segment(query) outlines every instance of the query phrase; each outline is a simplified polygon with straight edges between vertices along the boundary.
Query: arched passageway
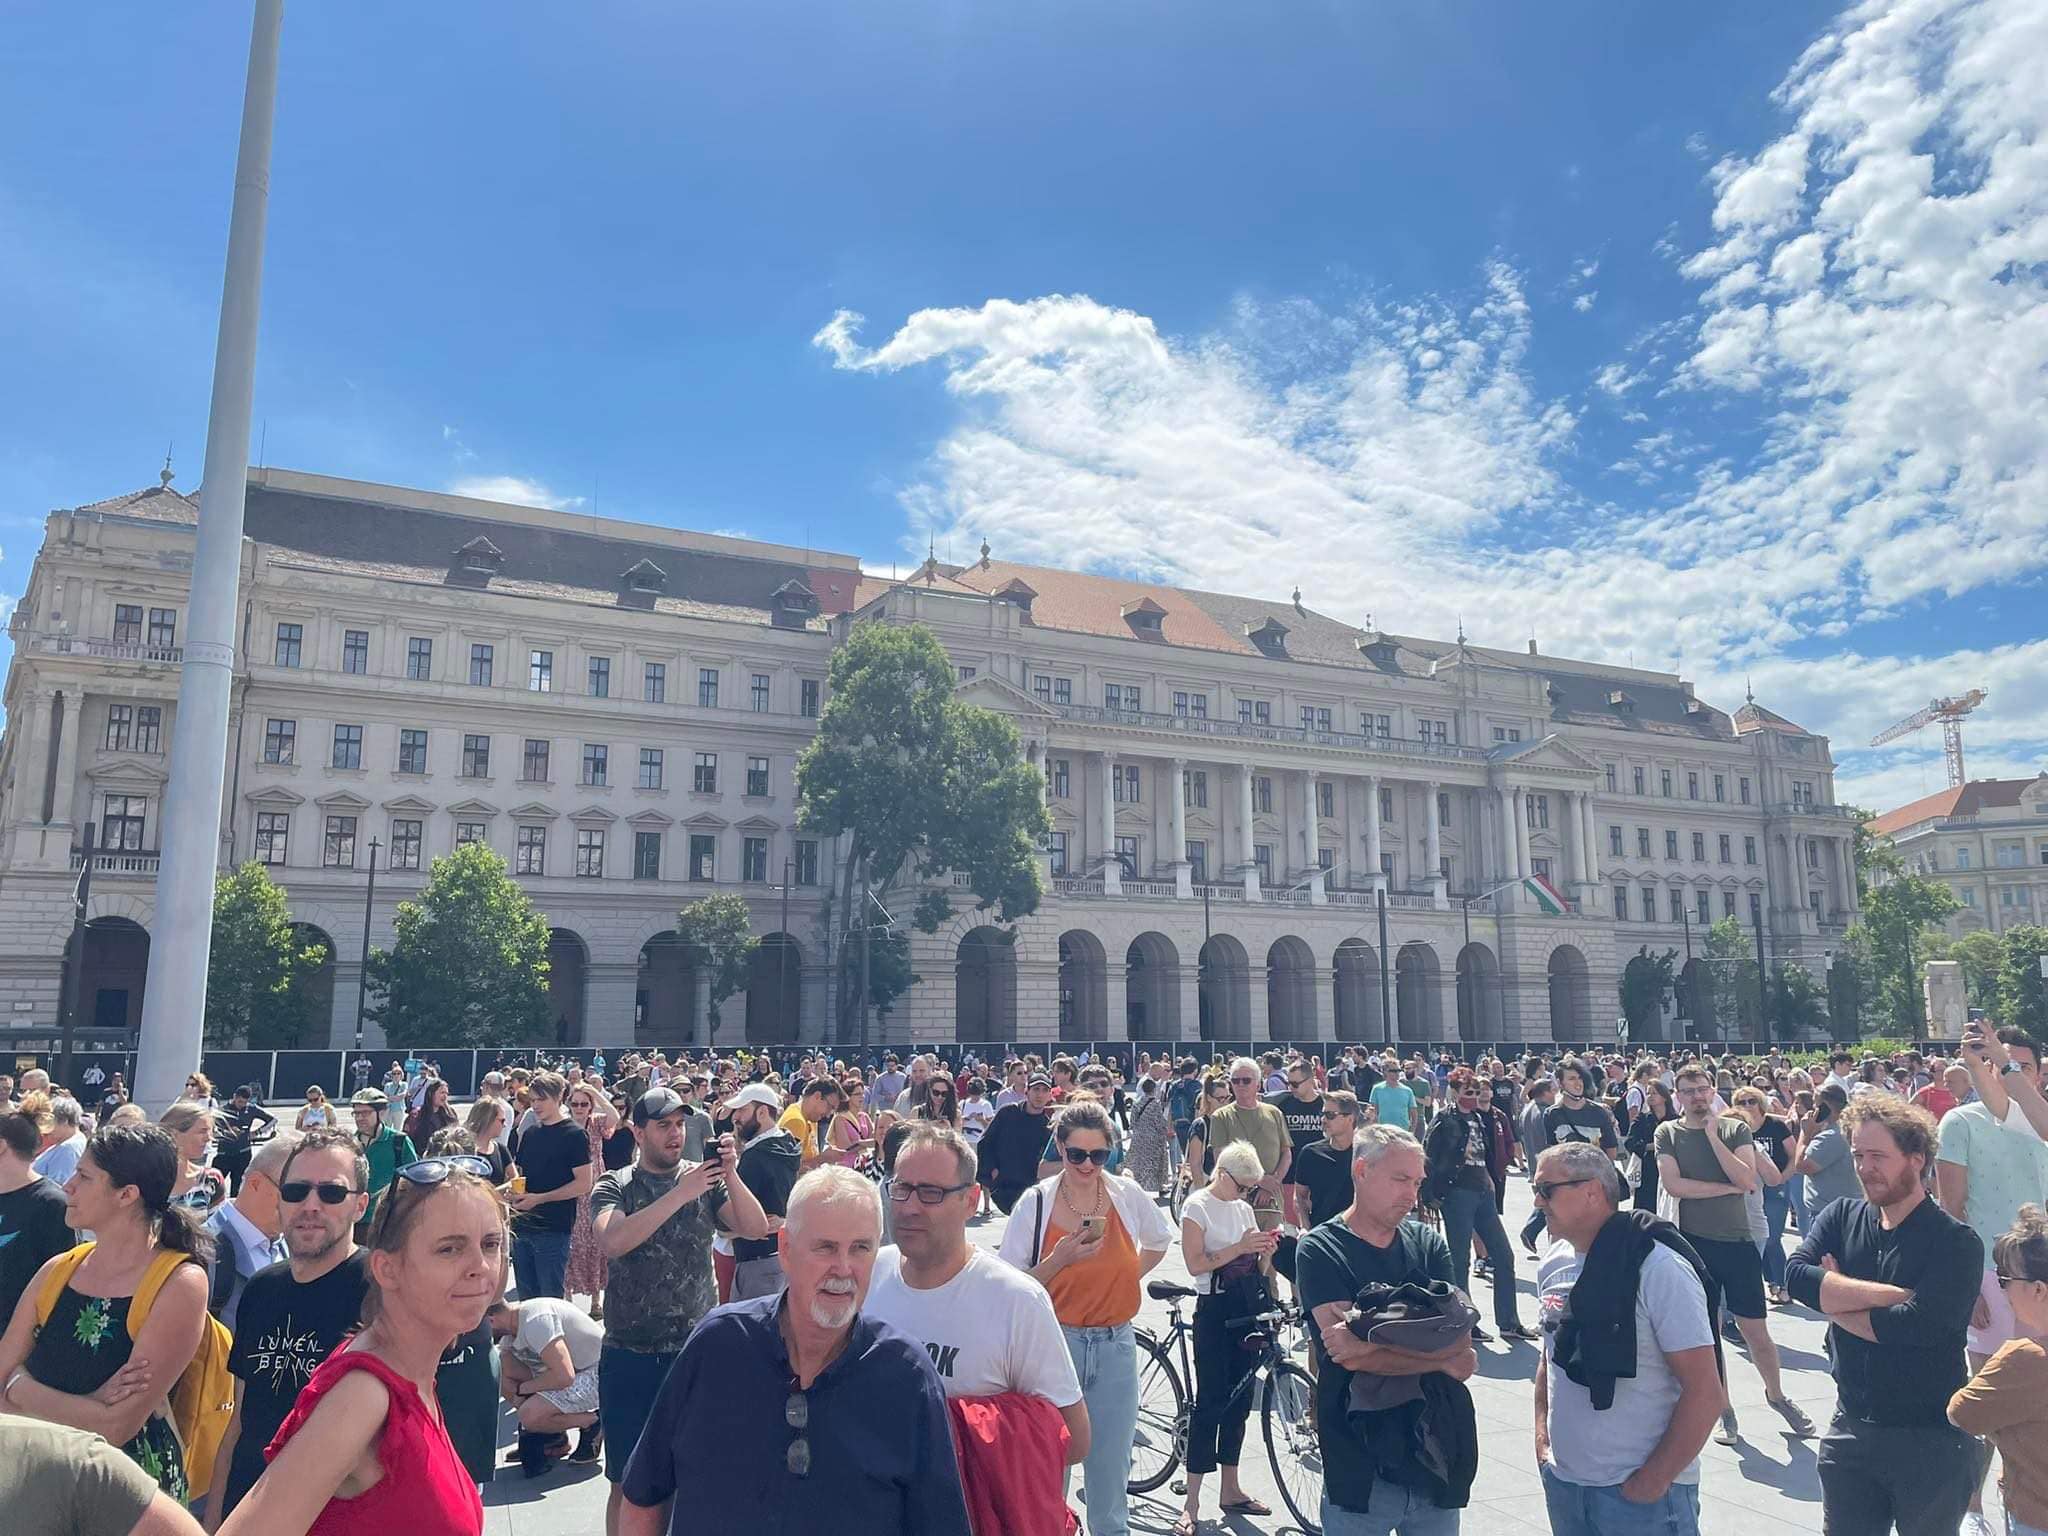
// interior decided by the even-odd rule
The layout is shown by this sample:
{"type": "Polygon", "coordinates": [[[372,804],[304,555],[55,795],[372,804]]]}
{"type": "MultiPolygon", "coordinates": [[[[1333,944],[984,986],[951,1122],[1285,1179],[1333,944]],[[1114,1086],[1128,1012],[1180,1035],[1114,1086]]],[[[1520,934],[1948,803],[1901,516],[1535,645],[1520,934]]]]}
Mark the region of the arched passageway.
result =
{"type": "Polygon", "coordinates": [[[1148,931],[1133,941],[1126,951],[1126,1038],[1133,1040],[1178,1040],[1181,1035],[1180,1002],[1180,962],[1176,946],[1163,934],[1148,931]]]}
{"type": "Polygon", "coordinates": [[[749,1044],[787,1044],[800,1040],[802,954],[799,944],[787,934],[775,933],[764,936],[750,960],[744,1034],[749,1044]]]}
{"type": "Polygon", "coordinates": [[[1014,1041],[1016,1033],[1016,993],[1017,979],[1014,934],[985,924],[972,930],[961,939],[956,952],[955,1039],[972,1042],[1014,1041]]]}

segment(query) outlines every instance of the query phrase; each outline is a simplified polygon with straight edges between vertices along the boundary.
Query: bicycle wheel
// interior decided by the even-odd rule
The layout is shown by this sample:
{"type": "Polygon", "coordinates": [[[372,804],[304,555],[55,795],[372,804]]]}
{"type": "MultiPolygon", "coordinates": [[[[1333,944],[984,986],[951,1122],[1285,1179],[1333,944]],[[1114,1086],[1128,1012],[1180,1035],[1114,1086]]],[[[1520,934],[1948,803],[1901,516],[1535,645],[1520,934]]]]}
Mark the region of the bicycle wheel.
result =
{"type": "Polygon", "coordinates": [[[1134,1334],[1138,1355],[1138,1417],[1127,1489],[1132,1494],[1148,1493],[1164,1485],[1183,1461],[1188,1429],[1188,1402],[1186,1390],[1165,1342],[1140,1329],[1134,1334]]]}
{"type": "Polygon", "coordinates": [[[1275,1483],[1297,1527],[1311,1536],[1321,1536],[1319,1520],[1324,1481],[1323,1465],[1314,1419],[1314,1382],[1301,1367],[1282,1360],[1272,1366],[1263,1384],[1261,1411],[1262,1430],[1275,1483]]]}

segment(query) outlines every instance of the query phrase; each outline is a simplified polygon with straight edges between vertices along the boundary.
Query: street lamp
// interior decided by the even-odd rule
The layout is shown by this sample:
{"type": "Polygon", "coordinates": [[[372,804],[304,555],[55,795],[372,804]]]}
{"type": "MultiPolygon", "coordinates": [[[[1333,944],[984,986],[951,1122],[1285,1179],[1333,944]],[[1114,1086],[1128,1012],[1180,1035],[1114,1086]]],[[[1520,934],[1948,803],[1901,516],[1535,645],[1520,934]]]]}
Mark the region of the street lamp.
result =
{"type": "Polygon", "coordinates": [[[381,845],[374,836],[368,844],[369,858],[360,964],[354,1047],[356,1053],[360,1055],[363,1045],[365,1000],[377,855],[381,845]]]}

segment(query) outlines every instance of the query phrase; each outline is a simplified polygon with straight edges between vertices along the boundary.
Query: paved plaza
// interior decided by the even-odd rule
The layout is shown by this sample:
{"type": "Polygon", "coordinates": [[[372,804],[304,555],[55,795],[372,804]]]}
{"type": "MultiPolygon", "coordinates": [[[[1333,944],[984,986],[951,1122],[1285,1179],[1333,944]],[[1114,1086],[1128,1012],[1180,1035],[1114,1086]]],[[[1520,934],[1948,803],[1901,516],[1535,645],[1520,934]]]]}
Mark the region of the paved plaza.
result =
{"type": "MultiPolygon", "coordinates": [[[[1822,1520],[1814,1441],[1793,1440],[1765,1402],[1761,1381],[1738,1345],[1727,1346],[1732,1393],[1745,1436],[1732,1451],[1710,1441],[1703,1454],[1701,1530],[1708,1536],[1755,1536],[1768,1532],[1818,1532],[1822,1520]]],[[[1532,1379],[1538,1355],[1535,1345],[1481,1345],[1479,1372],[1471,1381],[1482,1439],[1479,1474],[1461,1527],[1466,1536],[1516,1536],[1549,1530],[1532,1443],[1532,1379]]],[[[559,1466],[533,1482],[506,1468],[486,1491],[488,1536],[598,1536],[607,1491],[600,1468],[559,1466]]],[[[1832,1413],[1835,1395],[1824,1354],[1825,1325],[1817,1315],[1797,1306],[1773,1311],[1771,1321],[1789,1392],[1823,1428],[1832,1413]]],[[[1244,1480],[1247,1489],[1277,1511],[1272,1518],[1219,1520],[1207,1529],[1230,1536],[1275,1536],[1294,1529],[1272,1484],[1255,1418],[1245,1451],[1244,1480]]],[[[1163,1488],[1157,1494],[1132,1500],[1134,1531],[1167,1533],[1178,1513],[1179,1499],[1163,1488]]],[[[1532,1205],[1526,1182],[1517,1176],[1509,1189],[1507,1230],[1514,1233],[1532,1205]]],[[[1534,1325],[1533,1263],[1523,1251],[1517,1260],[1523,1322],[1534,1325]]],[[[975,1241],[993,1250],[1000,1243],[1004,1218],[994,1216],[971,1229],[975,1241]]],[[[1187,1280],[1177,1245],[1153,1277],[1187,1280]]],[[[1166,1307],[1147,1300],[1144,1319],[1163,1324],[1166,1307]]],[[[1994,1488],[1987,1496],[1994,1521],[1998,1520],[1994,1488]]],[[[1213,1511],[1214,1479],[1206,1490],[1213,1511]]]]}

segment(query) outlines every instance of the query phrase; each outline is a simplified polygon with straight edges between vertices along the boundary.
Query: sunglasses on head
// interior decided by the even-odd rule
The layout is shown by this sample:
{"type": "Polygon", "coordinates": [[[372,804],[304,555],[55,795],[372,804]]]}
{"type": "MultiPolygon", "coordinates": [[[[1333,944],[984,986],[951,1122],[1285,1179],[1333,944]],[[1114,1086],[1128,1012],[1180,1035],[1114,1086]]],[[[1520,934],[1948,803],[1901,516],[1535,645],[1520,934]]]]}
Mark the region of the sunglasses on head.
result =
{"type": "Polygon", "coordinates": [[[337,1206],[361,1191],[348,1184],[328,1181],[288,1180],[277,1185],[282,1203],[294,1205],[302,1203],[316,1192],[321,1203],[330,1206],[337,1206]]]}
{"type": "Polygon", "coordinates": [[[1068,1163],[1077,1167],[1090,1162],[1099,1168],[1106,1166],[1112,1154],[1108,1148],[1083,1149],[1076,1147],[1063,1148],[1063,1155],[1068,1163]]]}

